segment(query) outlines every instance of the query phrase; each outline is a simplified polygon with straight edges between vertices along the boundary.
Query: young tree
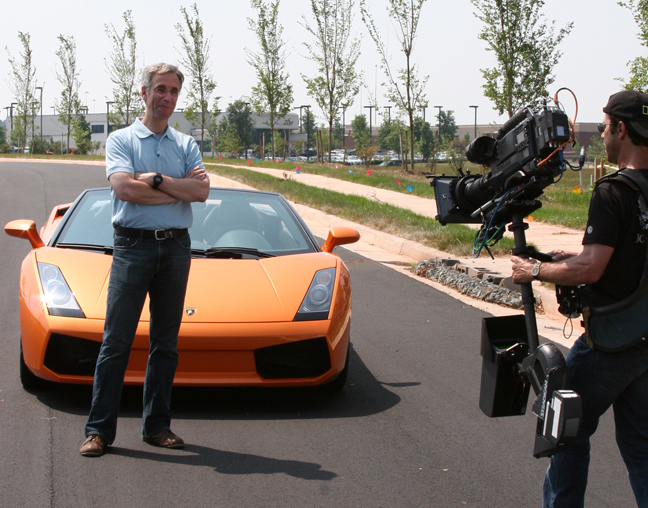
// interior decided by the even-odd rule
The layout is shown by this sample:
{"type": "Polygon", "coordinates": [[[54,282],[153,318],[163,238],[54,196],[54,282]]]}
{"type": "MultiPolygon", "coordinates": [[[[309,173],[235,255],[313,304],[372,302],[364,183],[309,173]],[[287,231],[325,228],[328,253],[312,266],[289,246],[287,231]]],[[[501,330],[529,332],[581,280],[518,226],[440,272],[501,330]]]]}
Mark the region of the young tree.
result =
{"type": "Polygon", "coordinates": [[[75,153],[80,154],[86,154],[92,150],[93,144],[91,138],[91,128],[89,123],[88,123],[83,115],[80,115],[75,118],[73,129],[73,136],[75,143],[75,153]]]}
{"type": "Polygon", "coordinates": [[[20,148],[24,149],[27,143],[29,126],[32,126],[32,137],[34,136],[33,129],[33,119],[37,109],[34,105],[39,105],[35,95],[36,77],[36,70],[32,61],[32,51],[30,47],[30,33],[17,32],[23,49],[20,54],[20,60],[15,60],[11,54],[7,46],[5,46],[11,70],[10,75],[9,87],[17,102],[13,119],[14,126],[9,138],[20,148]]]}
{"type": "Polygon", "coordinates": [[[304,129],[306,136],[306,150],[309,151],[312,144],[313,138],[315,135],[316,128],[315,117],[311,112],[310,109],[307,109],[303,119],[304,129]]]}
{"type": "Polygon", "coordinates": [[[454,111],[451,110],[447,111],[440,110],[438,117],[441,143],[446,146],[450,146],[454,142],[456,134],[458,128],[457,128],[454,116],[454,111]]]}
{"type": "MultiPolygon", "coordinates": [[[[642,46],[648,49],[648,1],[644,0],[630,0],[627,2],[619,2],[619,5],[628,9],[631,11],[640,31],[637,35],[642,46]]],[[[624,83],[625,90],[636,90],[644,92],[648,92],[648,58],[640,56],[628,62],[630,69],[630,79],[628,83],[624,83]]]]}
{"type": "Polygon", "coordinates": [[[547,96],[549,86],[554,82],[553,69],[562,55],[557,49],[564,37],[570,33],[574,23],[569,23],[555,34],[555,21],[548,26],[539,10],[545,5],[543,0],[470,0],[479,12],[473,14],[485,24],[478,37],[488,44],[487,50],[495,54],[497,61],[496,67],[480,70],[485,80],[484,93],[494,104],[494,108],[500,114],[508,113],[509,118],[520,108],[534,103],[539,99],[547,96]]]}
{"type": "Polygon", "coordinates": [[[249,27],[257,36],[260,48],[258,52],[253,52],[246,48],[245,51],[248,57],[248,62],[256,71],[258,82],[252,89],[252,101],[257,114],[267,113],[268,117],[266,124],[271,128],[271,155],[275,159],[274,132],[280,120],[284,118],[290,110],[293,99],[293,87],[288,81],[289,75],[286,70],[285,44],[282,39],[283,28],[278,21],[278,9],[280,0],[271,0],[267,3],[263,0],[251,0],[251,6],[258,11],[258,20],[248,19],[249,27]]]}
{"type": "Polygon", "coordinates": [[[352,134],[355,144],[356,150],[360,150],[370,145],[371,141],[367,120],[365,115],[357,115],[352,121],[351,126],[351,130],[352,134]]]}
{"type": "Polygon", "coordinates": [[[416,144],[416,149],[425,159],[429,159],[434,152],[436,143],[435,142],[435,136],[429,123],[421,119],[417,122],[418,130],[418,134],[416,144]]]}
{"type": "MultiPolygon", "coordinates": [[[[189,80],[189,89],[187,95],[187,104],[184,111],[185,118],[195,126],[200,126],[201,132],[201,152],[204,146],[204,134],[209,131],[210,121],[209,100],[216,87],[216,83],[209,68],[209,57],[211,38],[204,38],[203,26],[196,3],[192,5],[193,19],[184,7],[180,8],[187,30],[178,22],[175,27],[182,42],[182,49],[184,53],[182,63],[186,70],[189,80]]],[[[216,98],[216,111],[218,98],[216,98]]]]}
{"type": "Polygon", "coordinates": [[[304,43],[310,56],[308,58],[317,64],[319,75],[310,79],[302,74],[309,94],[320,107],[328,126],[328,155],[330,160],[333,142],[333,125],[338,115],[338,110],[343,104],[347,106],[353,103],[353,99],[358,92],[360,84],[356,70],[356,63],[360,53],[360,42],[358,38],[350,41],[353,16],[353,0],[311,0],[311,8],[315,24],[311,27],[303,16],[303,25],[314,38],[314,43],[304,43]]]}
{"type": "Polygon", "coordinates": [[[227,109],[226,114],[228,123],[236,133],[242,144],[247,147],[253,143],[253,123],[251,118],[252,112],[250,106],[250,104],[242,100],[237,100],[230,104],[227,109]]]}
{"type": "Polygon", "coordinates": [[[110,123],[116,126],[126,126],[131,124],[136,118],[142,114],[144,108],[141,96],[141,88],[138,83],[139,79],[136,63],[137,57],[136,51],[137,47],[135,29],[131,11],[127,10],[123,15],[125,26],[123,33],[119,34],[113,24],[104,25],[105,31],[113,46],[106,64],[107,70],[111,80],[114,84],[112,105],[109,116],[110,123]]]}
{"type": "Polygon", "coordinates": [[[76,44],[73,36],[67,37],[58,35],[59,45],[55,53],[58,58],[61,65],[61,71],[55,70],[56,78],[63,87],[60,97],[60,101],[56,102],[56,108],[59,112],[58,121],[67,126],[67,147],[69,152],[70,138],[74,124],[81,107],[78,91],[80,86],[79,73],[76,61],[76,44]]]}
{"type": "MultiPolygon", "coordinates": [[[[409,134],[410,152],[412,159],[412,170],[414,166],[414,112],[426,103],[424,91],[429,75],[419,79],[417,69],[412,57],[421,10],[425,0],[388,0],[388,11],[390,19],[395,21],[400,48],[405,58],[405,66],[397,71],[393,71],[390,64],[388,50],[381,37],[381,31],[377,28],[366,4],[367,0],[360,0],[360,7],[363,20],[376,46],[380,56],[381,67],[387,78],[388,97],[390,101],[407,114],[409,121],[409,134]]],[[[403,160],[403,168],[407,170],[407,161],[403,160]]]]}

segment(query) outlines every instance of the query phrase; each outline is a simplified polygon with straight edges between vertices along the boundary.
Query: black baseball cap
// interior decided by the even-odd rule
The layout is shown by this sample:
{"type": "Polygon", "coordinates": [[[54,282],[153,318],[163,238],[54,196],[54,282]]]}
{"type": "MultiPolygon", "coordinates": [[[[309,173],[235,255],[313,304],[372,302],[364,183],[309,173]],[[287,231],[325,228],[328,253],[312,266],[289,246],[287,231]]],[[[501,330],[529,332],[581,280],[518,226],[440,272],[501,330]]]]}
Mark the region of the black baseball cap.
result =
{"type": "Polygon", "coordinates": [[[615,94],[611,95],[607,104],[603,109],[603,112],[609,115],[620,119],[630,124],[639,135],[648,139],[648,95],[638,91],[622,91],[615,94]]]}

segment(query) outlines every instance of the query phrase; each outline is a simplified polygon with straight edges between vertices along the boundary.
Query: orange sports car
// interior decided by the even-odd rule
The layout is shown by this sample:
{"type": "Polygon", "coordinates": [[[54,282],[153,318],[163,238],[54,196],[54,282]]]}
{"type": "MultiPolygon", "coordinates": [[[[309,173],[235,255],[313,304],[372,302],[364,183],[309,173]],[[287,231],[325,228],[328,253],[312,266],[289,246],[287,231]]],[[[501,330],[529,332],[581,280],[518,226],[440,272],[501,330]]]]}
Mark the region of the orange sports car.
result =
{"type": "MultiPolygon", "coordinates": [[[[348,268],[333,251],[335,246],[358,241],[358,231],[347,228],[333,228],[322,248],[292,206],[278,193],[212,188],[206,203],[193,203],[194,224],[190,231],[193,255],[178,346],[179,362],[174,384],[188,386],[302,386],[325,385],[341,390],[348,374],[351,307],[351,288],[348,268]]],[[[26,388],[38,387],[44,380],[62,383],[91,383],[102,338],[113,246],[110,188],[85,190],[73,203],[55,207],[39,234],[33,221],[19,219],[4,226],[9,235],[29,240],[33,247],[22,263],[19,292],[21,332],[20,365],[21,381],[26,388]]],[[[145,303],[126,374],[127,384],[143,384],[148,354],[148,307],[145,303]]]]}

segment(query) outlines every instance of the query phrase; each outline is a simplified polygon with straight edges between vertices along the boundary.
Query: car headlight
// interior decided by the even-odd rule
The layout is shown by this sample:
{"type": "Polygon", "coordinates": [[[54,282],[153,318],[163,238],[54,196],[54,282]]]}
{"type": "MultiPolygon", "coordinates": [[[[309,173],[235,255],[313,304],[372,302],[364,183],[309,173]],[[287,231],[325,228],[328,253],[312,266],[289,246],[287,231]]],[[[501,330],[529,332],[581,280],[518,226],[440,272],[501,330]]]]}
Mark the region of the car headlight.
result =
{"type": "Polygon", "coordinates": [[[328,319],[332,298],[335,281],[336,271],[335,267],[317,271],[305,297],[294,319],[295,321],[318,320],[323,320],[328,319]]]}
{"type": "Polygon", "coordinates": [[[45,263],[38,262],[38,266],[43,292],[44,301],[50,315],[69,317],[80,317],[84,318],[85,316],[63,276],[62,272],[57,266],[45,263]]]}

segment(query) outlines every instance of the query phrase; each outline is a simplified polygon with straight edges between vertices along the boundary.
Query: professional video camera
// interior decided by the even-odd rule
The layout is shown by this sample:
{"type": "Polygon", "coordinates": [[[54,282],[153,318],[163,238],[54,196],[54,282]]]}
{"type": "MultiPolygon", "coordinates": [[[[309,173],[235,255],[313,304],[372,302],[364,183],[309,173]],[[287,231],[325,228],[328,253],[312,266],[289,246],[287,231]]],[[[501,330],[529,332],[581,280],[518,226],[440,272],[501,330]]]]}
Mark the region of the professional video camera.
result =
{"type": "MultiPolygon", "coordinates": [[[[524,232],[528,227],[522,219],[543,205],[538,199],[546,187],[560,179],[567,165],[578,171],[584,165],[584,151],[580,155],[579,168],[574,168],[564,159],[562,149],[574,140],[573,127],[567,115],[558,107],[558,90],[554,101],[557,106],[548,106],[546,100],[540,108],[527,107],[516,113],[499,131],[495,138],[486,136],[475,139],[465,150],[468,161],[490,167],[490,171],[484,175],[461,174],[453,177],[428,175],[434,188],[439,222],[444,225],[451,223],[483,223],[476,240],[477,254],[503,237],[507,223],[515,238],[514,254],[550,262],[551,257],[527,246],[524,232]]],[[[525,315],[484,318],[482,326],[481,352],[483,359],[480,407],[487,416],[496,417],[525,414],[530,387],[538,394],[532,410],[538,418],[534,451],[536,457],[551,456],[573,442],[580,427],[581,401],[577,393],[564,389],[566,367],[563,355],[554,343],[539,345],[532,284],[520,284],[525,315]]]]}

